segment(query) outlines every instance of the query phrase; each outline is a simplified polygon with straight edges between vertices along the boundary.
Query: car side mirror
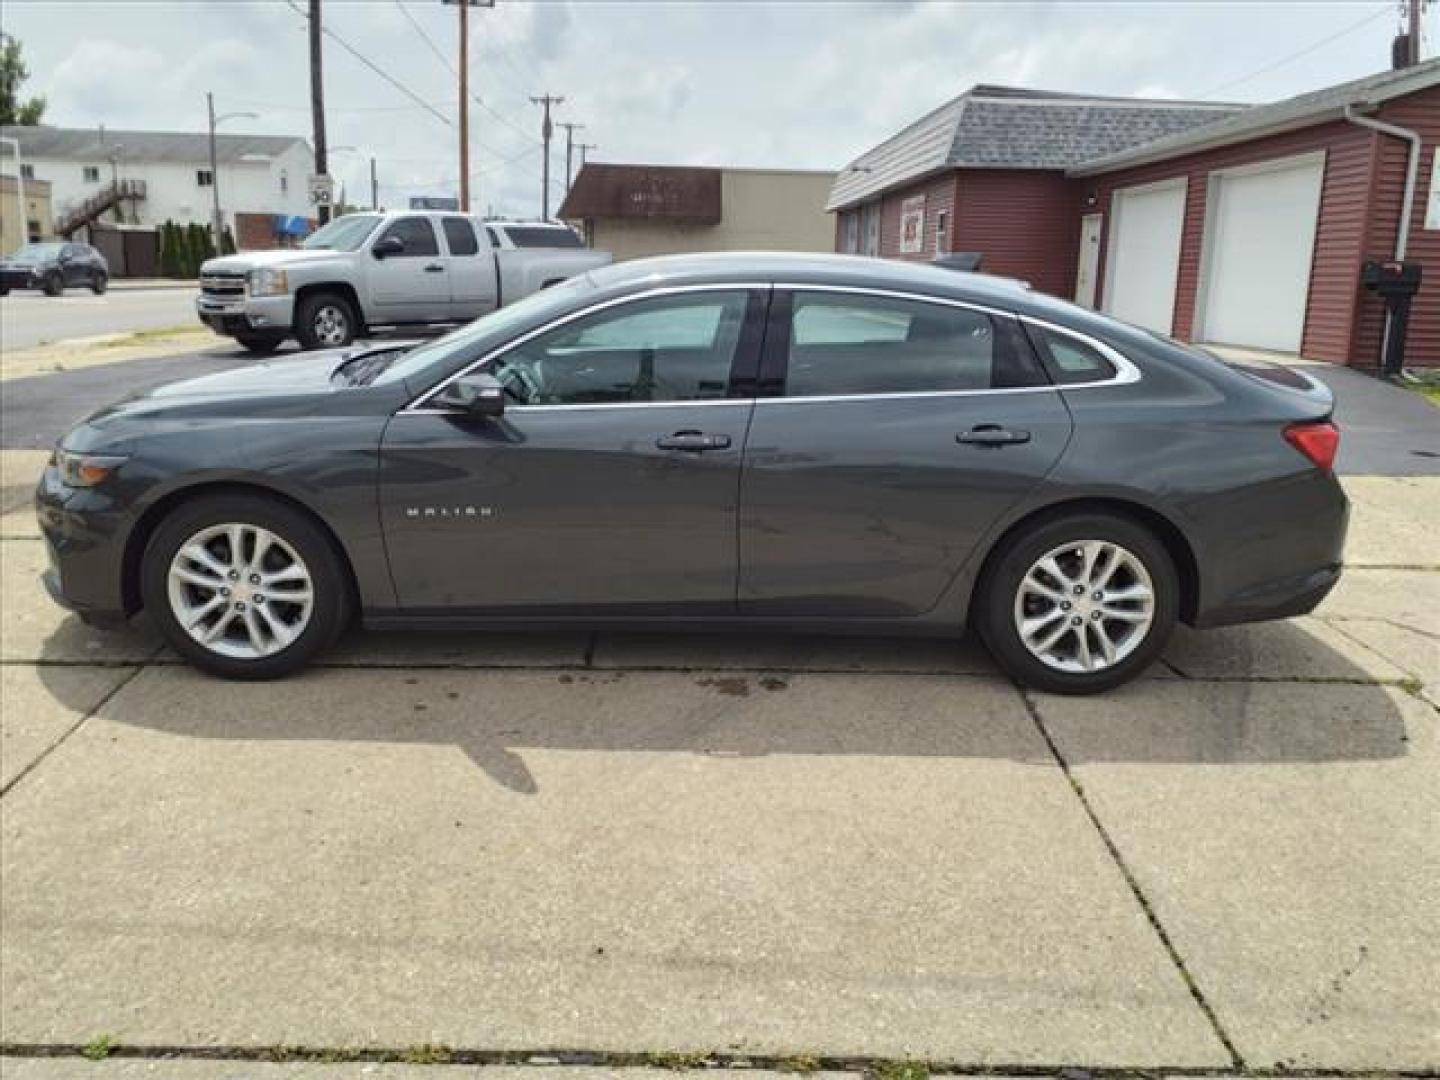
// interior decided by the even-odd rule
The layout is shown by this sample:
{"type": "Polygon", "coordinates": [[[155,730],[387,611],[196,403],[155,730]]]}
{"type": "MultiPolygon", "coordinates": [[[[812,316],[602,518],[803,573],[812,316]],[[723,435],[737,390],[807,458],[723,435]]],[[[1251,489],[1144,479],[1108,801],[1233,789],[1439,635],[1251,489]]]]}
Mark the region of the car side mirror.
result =
{"type": "Polygon", "coordinates": [[[447,387],[433,399],[438,406],[479,418],[492,418],[501,416],[505,408],[505,391],[503,385],[492,375],[483,372],[461,376],[451,381],[447,387]]]}
{"type": "Polygon", "coordinates": [[[405,246],[403,239],[393,235],[382,238],[372,246],[372,255],[378,259],[383,259],[389,256],[403,254],[405,246]]]}

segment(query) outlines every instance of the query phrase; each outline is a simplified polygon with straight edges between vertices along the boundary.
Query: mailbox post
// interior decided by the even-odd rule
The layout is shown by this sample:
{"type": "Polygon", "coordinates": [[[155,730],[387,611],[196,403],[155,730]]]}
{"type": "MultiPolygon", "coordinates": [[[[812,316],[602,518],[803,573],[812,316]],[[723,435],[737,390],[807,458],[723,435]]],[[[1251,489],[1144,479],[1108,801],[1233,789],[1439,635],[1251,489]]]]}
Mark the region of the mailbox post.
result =
{"type": "Polygon", "coordinates": [[[1387,329],[1382,347],[1381,365],[1382,375],[1393,376],[1400,374],[1403,366],[1411,302],[1421,283],[1422,271],[1420,262],[1406,261],[1368,261],[1362,265],[1361,283],[1386,301],[1388,316],[1387,329]]]}

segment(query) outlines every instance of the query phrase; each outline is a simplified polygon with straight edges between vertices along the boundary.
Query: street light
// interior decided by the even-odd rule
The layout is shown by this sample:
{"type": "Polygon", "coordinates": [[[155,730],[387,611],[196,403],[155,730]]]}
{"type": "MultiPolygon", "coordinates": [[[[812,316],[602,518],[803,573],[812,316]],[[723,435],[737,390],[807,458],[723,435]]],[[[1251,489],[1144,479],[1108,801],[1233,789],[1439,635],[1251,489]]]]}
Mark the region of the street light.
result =
{"type": "Polygon", "coordinates": [[[257,119],[259,114],[251,112],[232,112],[217,117],[214,110],[213,93],[207,91],[207,106],[209,121],[209,150],[212,193],[212,228],[216,252],[220,251],[223,245],[223,220],[220,203],[216,141],[216,129],[219,124],[231,119],[246,118],[257,119]]]}

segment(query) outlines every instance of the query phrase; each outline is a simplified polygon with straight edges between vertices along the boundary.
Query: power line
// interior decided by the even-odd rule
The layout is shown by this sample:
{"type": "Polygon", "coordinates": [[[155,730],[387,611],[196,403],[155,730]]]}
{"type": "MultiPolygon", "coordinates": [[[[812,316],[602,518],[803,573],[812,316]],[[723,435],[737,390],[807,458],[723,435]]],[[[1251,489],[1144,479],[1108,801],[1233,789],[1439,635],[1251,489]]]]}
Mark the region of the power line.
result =
{"type": "MultiPolygon", "coordinates": [[[[416,105],[378,106],[327,108],[328,113],[375,113],[410,112],[428,108],[438,108],[449,107],[449,102],[423,103],[416,105]]],[[[281,104],[226,96],[226,102],[274,111],[290,111],[309,112],[309,105],[301,106],[289,104],[281,104]]]]}
{"type": "Polygon", "coordinates": [[[1391,4],[1386,6],[1297,52],[1256,70],[1245,76],[1222,84],[1203,93],[1199,97],[1208,98],[1218,93],[1267,73],[1309,54],[1339,38],[1393,11],[1391,4]]]}
{"type": "Polygon", "coordinates": [[[455,67],[406,6],[403,0],[395,0],[396,5],[405,17],[431,50],[452,75],[456,74],[455,67]]]}
{"type": "MultiPolygon", "coordinates": [[[[426,102],[421,97],[361,53],[327,26],[322,25],[321,32],[333,40],[363,64],[449,127],[454,127],[453,121],[426,102]]],[[[308,20],[310,16],[296,5],[295,0],[285,0],[289,6],[308,20]]]]}

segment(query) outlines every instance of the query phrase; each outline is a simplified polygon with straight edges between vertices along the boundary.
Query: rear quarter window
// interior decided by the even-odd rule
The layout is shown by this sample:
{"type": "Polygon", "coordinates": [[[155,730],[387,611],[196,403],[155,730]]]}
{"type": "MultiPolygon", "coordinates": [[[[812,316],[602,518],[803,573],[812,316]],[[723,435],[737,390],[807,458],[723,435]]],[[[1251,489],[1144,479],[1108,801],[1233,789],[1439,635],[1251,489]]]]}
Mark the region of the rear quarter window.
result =
{"type": "Polygon", "coordinates": [[[1100,350],[1077,337],[1031,324],[1027,329],[1053,381],[1060,386],[1105,381],[1118,375],[1115,366],[1100,350]]]}

